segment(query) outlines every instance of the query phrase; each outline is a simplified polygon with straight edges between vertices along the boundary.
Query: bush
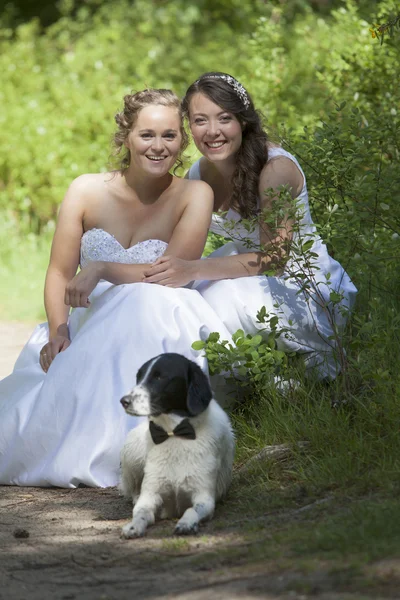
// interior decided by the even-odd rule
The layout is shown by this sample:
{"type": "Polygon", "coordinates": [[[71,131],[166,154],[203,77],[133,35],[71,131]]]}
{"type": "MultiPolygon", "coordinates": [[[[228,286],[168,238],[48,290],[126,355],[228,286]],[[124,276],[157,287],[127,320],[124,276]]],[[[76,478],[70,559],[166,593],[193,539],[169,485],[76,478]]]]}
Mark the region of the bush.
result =
{"type": "MultiPolygon", "coordinates": [[[[352,1],[332,12],[332,21],[317,19],[310,10],[300,19],[288,23],[281,9],[273,8],[270,19],[261,18],[252,42],[250,60],[255,67],[250,86],[257,103],[274,123],[281,117],[292,126],[277,128],[281,144],[296,156],[306,173],[312,210],[320,235],[328,246],[330,254],[342,264],[359,290],[354,328],[348,331],[344,346],[350,345],[354,352],[350,357],[351,373],[357,370],[361,378],[378,380],[391,375],[382,362],[360,361],[360,356],[365,354],[366,340],[382,340],[375,328],[379,306],[383,301],[390,311],[398,311],[400,243],[400,176],[398,165],[400,154],[400,116],[395,102],[400,74],[400,51],[397,43],[399,16],[394,16],[395,4],[390,0],[381,3],[376,19],[385,25],[373,27],[359,16],[357,5],[352,1]],[[389,32],[392,26],[392,37],[382,38],[382,31],[389,32]]],[[[258,388],[259,375],[255,373],[251,351],[252,335],[245,341],[250,351],[238,362],[241,348],[233,346],[227,351],[211,336],[203,346],[214,370],[223,370],[223,363],[246,365],[254,389],[258,388]]],[[[344,373],[349,364],[343,352],[343,343],[338,339],[338,361],[344,373]]],[[[279,373],[282,367],[279,360],[271,363],[272,372],[279,373]]],[[[398,355],[398,346],[392,349],[398,355]]],[[[241,339],[238,331],[235,339],[241,339]]]]}

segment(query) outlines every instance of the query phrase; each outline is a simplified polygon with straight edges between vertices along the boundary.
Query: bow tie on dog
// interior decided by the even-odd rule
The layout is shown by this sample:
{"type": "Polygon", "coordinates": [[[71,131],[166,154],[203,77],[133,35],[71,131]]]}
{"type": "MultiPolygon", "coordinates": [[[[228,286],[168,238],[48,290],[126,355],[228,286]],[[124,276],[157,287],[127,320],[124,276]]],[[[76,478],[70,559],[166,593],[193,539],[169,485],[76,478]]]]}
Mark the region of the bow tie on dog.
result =
{"type": "Polygon", "coordinates": [[[160,444],[166,441],[170,437],[174,436],[194,440],[192,439],[196,439],[196,435],[195,431],[193,427],[188,419],[185,419],[175,427],[172,432],[167,432],[164,428],[150,420],[149,423],[149,428],[152,439],[155,444],[160,444]]]}

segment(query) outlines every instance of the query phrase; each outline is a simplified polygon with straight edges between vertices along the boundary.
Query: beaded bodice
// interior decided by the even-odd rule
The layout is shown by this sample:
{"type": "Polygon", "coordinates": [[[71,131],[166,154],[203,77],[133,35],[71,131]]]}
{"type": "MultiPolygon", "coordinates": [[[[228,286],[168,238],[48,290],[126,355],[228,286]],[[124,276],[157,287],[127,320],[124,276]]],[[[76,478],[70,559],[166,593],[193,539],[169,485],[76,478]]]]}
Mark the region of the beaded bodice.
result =
{"type": "Polygon", "coordinates": [[[81,240],[80,255],[80,263],[82,268],[92,261],[100,261],[115,262],[127,264],[140,264],[151,263],[163,255],[168,245],[166,242],[156,239],[151,239],[139,242],[127,249],[123,247],[120,243],[113,235],[102,229],[98,228],[93,228],[84,233],[81,240]]]}

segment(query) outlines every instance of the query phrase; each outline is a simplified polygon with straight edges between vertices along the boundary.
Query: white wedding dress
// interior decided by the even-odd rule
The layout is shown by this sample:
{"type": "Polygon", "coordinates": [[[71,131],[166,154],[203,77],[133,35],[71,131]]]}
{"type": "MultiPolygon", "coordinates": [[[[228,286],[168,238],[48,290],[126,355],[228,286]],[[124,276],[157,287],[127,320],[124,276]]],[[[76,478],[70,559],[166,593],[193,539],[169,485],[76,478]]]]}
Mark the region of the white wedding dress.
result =
{"type": "MultiPolygon", "coordinates": [[[[206,338],[211,331],[219,331],[225,338],[229,335],[216,314],[197,291],[184,288],[174,289],[152,284],[140,283],[116,285],[101,280],[90,297],[90,308],[73,309],[69,321],[71,344],[68,349],[56,356],[46,375],[39,365],[39,351],[48,340],[48,323],[38,325],[22,351],[11,375],[0,381],[0,484],[35,486],[75,487],[81,484],[104,487],[117,485],[119,475],[119,455],[127,432],[138,424],[141,419],[127,416],[120,403],[120,398],[132,388],[136,380],[136,372],[145,361],[163,352],[178,352],[197,362],[203,369],[207,368],[202,354],[191,349],[192,342],[206,338]]],[[[91,229],[83,235],[81,245],[81,265],[98,260],[126,263],[151,263],[165,252],[167,243],[157,240],[143,241],[125,250],[114,237],[100,229],[91,229]]]]}
{"type": "MultiPolygon", "coordinates": [[[[268,327],[257,322],[256,314],[264,305],[269,315],[276,315],[279,319],[278,329],[289,329],[288,335],[279,337],[278,343],[279,349],[303,354],[307,369],[311,369],[320,378],[334,379],[340,370],[337,354],[337,345],[333,338],[333,327],[337,326],[337,335],[341,336],[348,313],[353,307],[357,290],[340,264],[329,256],[326,246],[318,235],[310,213],[305,175],[295,157],[280,147],[271,147],[269,151],[269,159],[283,156],[294,162],[303,176],[303,187],[296,203],[300,216],[299,231],[294,234],[293,246],[302,241],[312,240],[311,251],[318,257],[313,259],[312,269],[302,270],[308,275],[310,293],[303,293],[301,289],[305,281],[292,276],[300,267],[298,257],[291,253],[284,272],[281,276],[254,276],[197,283],[196,288],[218,315],[231,335],[241,328],[246,334],[269,333],[268,327]],[[332,290],[341,296],[341,302],[335,306],[329,301],[332,290]]],[[[230,208],[224,216],[214,213],[211,229],[214,233],[233,239],[209,256],[226,256],[255,251],[260,248],[259,228],[249,232],[241,223],[239,213],[230,208]],[[250,247],[243,240],[251,241],[250,247]]],[[[188,179],[201,179],[200,160],[189,169],[188,179]]]]}

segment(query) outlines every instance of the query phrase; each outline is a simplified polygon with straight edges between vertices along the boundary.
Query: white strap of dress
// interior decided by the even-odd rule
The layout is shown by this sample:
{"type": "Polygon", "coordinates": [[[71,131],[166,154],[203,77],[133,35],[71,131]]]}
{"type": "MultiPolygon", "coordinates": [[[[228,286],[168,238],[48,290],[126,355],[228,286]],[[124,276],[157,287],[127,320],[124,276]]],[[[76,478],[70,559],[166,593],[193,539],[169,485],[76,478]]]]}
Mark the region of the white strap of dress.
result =
{"type": "Polygon", "coordinates": [[[188,179],[193,180],[201,180],[200,165],[200,160],[198,160],[191,166],[188,172],[188,179]]]}

